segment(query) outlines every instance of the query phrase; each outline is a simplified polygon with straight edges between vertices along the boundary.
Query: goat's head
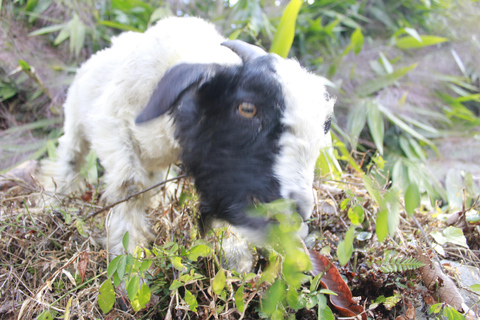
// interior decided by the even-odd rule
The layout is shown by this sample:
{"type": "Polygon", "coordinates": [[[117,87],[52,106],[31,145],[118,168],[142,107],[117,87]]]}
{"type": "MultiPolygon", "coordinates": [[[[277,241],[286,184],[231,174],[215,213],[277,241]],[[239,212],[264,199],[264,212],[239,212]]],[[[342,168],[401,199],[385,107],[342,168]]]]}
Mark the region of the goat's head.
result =
{"type": "Polygon", "coordinates": [[[170,112],[175,122],[176,137],[182,148],[181,158],[187,171],[193,175],[201,200],[200,209],[204,226],[209,227],[214,220],[224,220],[240,228],[255,229],[264,227],[268,222],[260,218],[248,216],[245,209],[256,201],[266,203],[280,198],[293,199],[297,204],[297,210],[305,220],[310,216],[313,206],[313,196],[312,187],[315,163],[321,148],[326,144],[326,135],[329,129],[333,105],[326,92],[321,78],[307,72],[296,61],[283,59],[273,54],[268,54],[260,48],[238,41],[228,41],[223,44],[238,54],[243,59],[243,64],[230,65],[206,64],[179,64],[171,68],[160,81],[147,106],[137,119],[137,124],[170,112]]]}

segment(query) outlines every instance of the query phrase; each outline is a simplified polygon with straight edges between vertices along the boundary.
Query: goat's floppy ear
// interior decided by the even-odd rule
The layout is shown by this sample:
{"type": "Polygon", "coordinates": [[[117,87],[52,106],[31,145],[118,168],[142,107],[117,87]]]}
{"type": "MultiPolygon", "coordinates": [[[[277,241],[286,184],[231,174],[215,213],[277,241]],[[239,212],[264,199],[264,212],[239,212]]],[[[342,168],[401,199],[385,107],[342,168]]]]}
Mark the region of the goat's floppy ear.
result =
{"type": "Polygon", "coordinates": [[[198,85],[213,77],[220,66],[215,64],[188,64],[184,63],[175,66],[165,73],[158,84],[145,108],[137,117],[135,121],[138,124],[154,119],[164,114],[174,106],[185,92],[193,86],[198,85]]]}

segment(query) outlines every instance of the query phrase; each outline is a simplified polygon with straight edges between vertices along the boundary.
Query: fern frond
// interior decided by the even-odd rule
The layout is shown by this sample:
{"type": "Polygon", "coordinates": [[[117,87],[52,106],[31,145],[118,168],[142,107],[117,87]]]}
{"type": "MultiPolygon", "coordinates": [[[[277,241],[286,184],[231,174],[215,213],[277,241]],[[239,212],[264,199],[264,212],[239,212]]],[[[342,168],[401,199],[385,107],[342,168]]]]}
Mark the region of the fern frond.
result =
{"type": "Polygon", "coordinates": [[[413,270],[423,266],[425,264],[412,257],[407,258],[399,256],[395,257],[386,257],[380,267],[380,270],[385,273],[399,272],[403,272],[409,270],[413,270]]]}

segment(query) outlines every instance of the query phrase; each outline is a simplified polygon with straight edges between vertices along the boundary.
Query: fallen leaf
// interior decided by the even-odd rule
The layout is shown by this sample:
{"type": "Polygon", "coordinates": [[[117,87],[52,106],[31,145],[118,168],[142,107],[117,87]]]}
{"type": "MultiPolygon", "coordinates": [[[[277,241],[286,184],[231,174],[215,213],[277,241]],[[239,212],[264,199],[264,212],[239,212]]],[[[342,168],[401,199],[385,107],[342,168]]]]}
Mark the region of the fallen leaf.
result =
{"type": "Polygon", "coordinates": [[[34,160],[30,160],[22,163],[5,174],[5,178],[0,179],[0,191],[5,192],[12,187],[18,184],[18,182],[14,180],[19,180],[24,181],[27,185],[34,186],[34,181],[32,178],[32,176],[36,171],[38,167],[38,162],[34,160]],[[8,177],[14,178],[9,180],[8,177]]]}
{"type": "Polygon", "coordinates": [[[352,293],[334,265],[324,256],[312,250],[309,251],[313,266],[313,274],[316,275],[323,273],[325,273],[321,279],[321,286],[334,292],[338,295],[328,295],[332,304],[343,316],[350,317],[356,317],[360,314],[363,320],[367,320],[367,317],[362,306],[358,305],[354,302],[352,293]]]}
{"type": "Polygon", "coordinates": [[[92,191],[86,191],[81,197],[82,200],[86,202],[87,202],[91,201],[93,193],[92,191]]]}
{"type": "Polygon", "coordinates": [[[419,268],[423,281],[426,287],[433,292],[440,301],[449,304],[457,310],[462,312],[462,305],[464,302],[462,297],[458,289],[452,280],[446,275],[442,271],[437,262],[433,261],[427,254],[417,250],[417,259],[426,265],[419,268]]]}
{"type": "Polygon", "coordinates": [[[89,252],[85,252],[80,255],[80,259],[78,263],[78,271],[80,275],[81,279],[81,283],[85,282],[84,281],[85,276],[89,260],[88,253],[89,252]]]}
{"type": "Polygon", "coordinates": [[[407,306],[407,310],[405,314],[406,318],[410,320],[414,320],[416,316],[415,308],[414,307],[412,303],[406,303],[407,306]]]}

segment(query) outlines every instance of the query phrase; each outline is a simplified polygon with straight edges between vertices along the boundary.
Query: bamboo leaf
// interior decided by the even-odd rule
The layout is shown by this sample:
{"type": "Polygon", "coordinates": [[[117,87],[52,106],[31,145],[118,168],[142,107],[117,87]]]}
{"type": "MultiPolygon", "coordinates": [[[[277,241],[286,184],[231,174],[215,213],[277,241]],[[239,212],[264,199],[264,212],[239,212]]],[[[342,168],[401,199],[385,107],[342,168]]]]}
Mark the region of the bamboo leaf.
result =
{"type": "Polygon", "coordinates": [[[298,0],[291,0],[285,9],[283,13],[278,27],[273,40],[270,50],[270,52],[275,53],[284,58],[286,58],[293,42],[294,37],[295,33],[295,26],[298,13],[304,1],[298,0]]]}
{"type": "Polygon", "coordinates": [[[398,80],[410,71],[417,67],[418,63],[416,63],[409,66],[400,68],[386,75],[378,77],[359,86],[355,90],[356,94],[364,97],[376,92],[395,83],[398,80]]]}
{"type": "Polygon", "coordinates": [[[104,25],[113,28],[125,31],[133,31],[142,33],[144,31],[142,30],[129,25],[127,25],[112,21],[108,21],[104,20],[105,21],[99,21],[98,24],[100,25],[104,25]]]}
{"type": "Polygon", "coordinates": [[[409,49],[420,48],[444,42],[449,41],[448,38],[426,35],[421,35],[420,37],[420,41],[415,37],[411,36],[407,36],[399,38],[396,39],[396,46],[401,49],[409,49]]]}
{"type": "Polygon", "coordinates": [[[54,42],[54,45],[57,45],[61,43],[67,39],[70,35],[70,23],[67,23],[61,30],[59,34],[57,36],[54,42]]]}
{"type": "Polygon", "coordinates": [[[371,135],[376,146],[380,154],[383,155],[384,128],[384,120],[377,103],[368,103],[368,112],[367,121],[370,131],[371,135]]]}
{"type": "Polygon", "coordinates": [[[85,40],[86,32],[86,28],[85,26],[76,13],[70,23],[70,51],[75,53],[75,56],[78,56],[84,44],[85,40]]]}
{"type": "Polygon", "coordinates": [[[405,208],[408,214],[411,216],[413,215],[414,211],[420,204],[420,193],[418,187],[415,183],[411,183],[407,189],[405,193],[405,208]]]}
{"type": "Polygon", "coordinates": [[[54,32],[61,30],[65,27],[65,24],[61,24],[59,25],[54,25],[45,27],[34,31],[28,34],[30,36],[36,36],[54,32]]]}
{"type": "Polygon", "coordinates": [[[393,123],[411,135],[415,138],[424,142],[428,144],[434,151],[438,153],[438,151],[435,145],[428,139],[409,126],[402,120],[381,105],[379,105],[379,110],[393,123]]]}

